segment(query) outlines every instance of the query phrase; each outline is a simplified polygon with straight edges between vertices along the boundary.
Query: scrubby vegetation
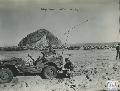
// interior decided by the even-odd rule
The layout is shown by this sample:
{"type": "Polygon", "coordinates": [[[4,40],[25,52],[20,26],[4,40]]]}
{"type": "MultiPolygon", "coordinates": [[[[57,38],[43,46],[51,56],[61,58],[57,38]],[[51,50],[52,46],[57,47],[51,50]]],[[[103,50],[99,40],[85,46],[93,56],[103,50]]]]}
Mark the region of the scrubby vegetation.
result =
{"type": "Polygon", "coordinates": [[[15,46],[11,46],[7,47],[0,47],[0,51],[19,51],[26,50],[26,49],[21,47],[15,46]]]}

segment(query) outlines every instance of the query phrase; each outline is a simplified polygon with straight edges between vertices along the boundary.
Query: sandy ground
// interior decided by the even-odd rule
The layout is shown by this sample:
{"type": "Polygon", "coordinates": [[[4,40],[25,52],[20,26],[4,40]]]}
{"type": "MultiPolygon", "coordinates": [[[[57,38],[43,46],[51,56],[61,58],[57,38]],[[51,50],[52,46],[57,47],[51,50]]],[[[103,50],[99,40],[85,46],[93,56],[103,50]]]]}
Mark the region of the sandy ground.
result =
{"type": "MultiPolygon", "coordinates": [[[[73,63],[74,63],[75,67],[75,73],[74,73],[72,78],[71,79],[67,78],[59,79],[56,78],[51,80],[45,79],[43,79],[39,76],[19,76],[15,77],[11,83],[0,84],[0,91],[91,91],[106,90],[108,89],[108,85],[107,83],[112,80],[114,81],[118,81],[117,88],[118,89],[120,89],[119,85],[120,83],[120,60],[115,60],[116,53],[115,49],[107,49],[105,50],[91,50],[83,51],[85,50],[80,50],[64,51],[64,55],[63,56],[65,57],[69,55],[70,58],[73,63]]],[[[39,52],[29,51],[25,52],[11,52],[0,52],[1,58],[6,58],[14,56],[19,57],[23,57],[21,58],[26,59],[27,52],[28,53],[32,54],[30,55],[35,55],[34,58],[37,58],[37,55],[39,55],[39,52]]]]}

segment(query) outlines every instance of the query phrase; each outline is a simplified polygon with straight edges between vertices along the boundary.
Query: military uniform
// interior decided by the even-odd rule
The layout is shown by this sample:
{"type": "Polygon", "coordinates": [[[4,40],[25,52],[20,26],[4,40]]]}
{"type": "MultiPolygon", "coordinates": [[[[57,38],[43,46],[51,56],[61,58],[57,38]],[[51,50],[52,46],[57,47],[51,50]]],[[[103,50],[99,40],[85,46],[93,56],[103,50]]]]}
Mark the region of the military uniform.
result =
{"type": "Polygon", "coordinates": [[[120,58],[120,42],[116,47],[117,54],[116,57],[116,61],[119,56],[119,60],[120,58]]]}

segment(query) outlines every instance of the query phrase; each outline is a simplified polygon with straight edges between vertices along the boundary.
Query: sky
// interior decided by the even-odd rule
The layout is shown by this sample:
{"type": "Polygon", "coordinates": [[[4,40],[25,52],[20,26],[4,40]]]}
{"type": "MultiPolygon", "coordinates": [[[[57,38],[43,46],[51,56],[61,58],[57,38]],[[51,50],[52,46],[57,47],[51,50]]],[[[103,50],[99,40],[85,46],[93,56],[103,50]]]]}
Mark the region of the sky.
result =
{"type": "Polygon", "coordinates": [[[119,31],[118,33],[119,27],[119,5],[118,0],[0,0],[0,46],[14,46],[18,44],[20,40],[26,36],[26,35],[35,31],[39,29],[46,29],[53,33],[56,36],[64,43],[72,44],[77,43],[86,43],[111,42],[119,41],[119,31]],[[41,9],[42,8],[48,9],[46,11],[41,9]],[[52,10],[49,9],[54,9],[52,10]]]}

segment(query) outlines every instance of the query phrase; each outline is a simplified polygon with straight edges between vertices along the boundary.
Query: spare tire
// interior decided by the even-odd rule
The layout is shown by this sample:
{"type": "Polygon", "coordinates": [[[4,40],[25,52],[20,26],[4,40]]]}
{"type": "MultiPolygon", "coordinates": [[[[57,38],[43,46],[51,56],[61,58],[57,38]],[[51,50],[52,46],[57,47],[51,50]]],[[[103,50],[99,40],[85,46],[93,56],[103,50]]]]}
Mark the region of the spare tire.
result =
{"type": "Polygon", "coordinates": [[[11,82],[13,78],[13,74],[11,70],[7,68],[2,68],[4,69],[0,69],[0,83],[7,83],[11,82]]]}
{"type": "Polygon", "coordinates": [[[42,73],[43,77],[43,78],[50,79],[55,78],[57,75],[57,71],[56,67],[52,66],[48,66],[46,67],[45,67],[42,73]]]}

